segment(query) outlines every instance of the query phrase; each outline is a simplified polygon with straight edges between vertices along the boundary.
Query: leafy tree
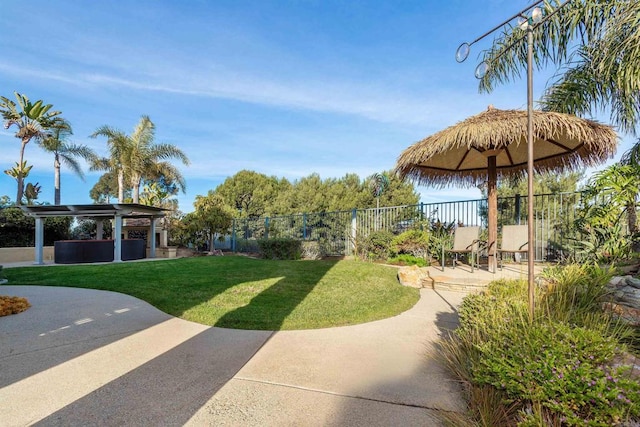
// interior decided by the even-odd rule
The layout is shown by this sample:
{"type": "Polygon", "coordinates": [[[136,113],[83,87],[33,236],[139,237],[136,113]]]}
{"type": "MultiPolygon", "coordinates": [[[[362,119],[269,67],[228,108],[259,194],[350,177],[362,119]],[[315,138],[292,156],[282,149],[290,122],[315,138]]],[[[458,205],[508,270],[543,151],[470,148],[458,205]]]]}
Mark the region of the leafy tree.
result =
{"type": "MultiPolygon", "coordinates": [[[[46,104],[41,100],[32,103],[26,95],[15,92],[17,103],[5,97],[0,97],[0,113],[4,120],[5,129],[8,129],[15,125],[17,129],[15,136],[21,140],[20,158],[17,164],[20,165],[26,164],[24,157],[25,148],[32,139],[37,140],[41,140],[46,136],[46,131],[53,123],[56,117],[62,113],[58,111],[51,111],[52,105],[46,104]]],[[[16,205],[20,205],[22,201],[24,189],[24,179],[23,170],[19,169],[15,178],[17,179],[17,190],[16,205]]]]}
{"type": "Polygon", "coordinates": [[[331,184],[331,181],[323,181],[317,173],[314,173],[293,183],[293,189],[290,200],[289,213],[322,212],[329,210],[329,199],[325,196],[331,184]]]}
{"type": "Polygon", "coordinates": [[[78,145],[70,143],[67,140],[73,132],[70,123],[63,119],[56,119],[52,124],[39,144],[44,150],[54,155],[54,205],[60,205],[60,172],[61,164],[65,164],[84,181],[84,174],[76,158],[82,158],[91,162],[98,158],[95,153],[91,148],[84,145],[78,145]]]}
{"type": "MultiPolygon", "coordinates": [[[[90,191],[90,198],[96,203],[110,203],[111,198],[118,199],[118,179],[116,174],[112,171],[108,171],[100,177],[90,191]]],[[[130,190],[124,192],[122,201],[130,198],[130,190]]]]}
{"type": "Polygon", "coordinates": [[[263,174],[252,171],[243,170],[228,178],[216,188],[215,193],[222,197],[222,198],[227,205],[232,207],[237,211],[236,215],[242,218],[255,217],[259,217],[271,212],[271,205],[276,196],[279,185],[279,180],[275,177],[269,177],[263,174]]]}
{"type": "Polygon", "coordinates": [[[227,234],[233,222],[234,211],[229,207],[221,196],[210,190],[206,196],[197,196],[194,205],[195,211],[186,215],[183,221],[188,234],[191,235],[196,243],[200,240],[204,240],[208,242],[209,251],[214,249],[215,234],[227,234]]]}
{"type": "MultiPolygon", "coordinates": [[[[567,172],[547,172],[534,175],[534,194],[547,194],[570,193],[578,191],[580,182],[584,176],[583,172],[575,172],[569,171],[567,172]]],[[[526,177],[519,177],[521,178],[506,179],[499,182],[497,186],[498,197],[512,197],[518,194],[523,195],[528,194],[526,177]]],[[[486,197],[486,187],[481,187],[482,197],[486,197]]]]}

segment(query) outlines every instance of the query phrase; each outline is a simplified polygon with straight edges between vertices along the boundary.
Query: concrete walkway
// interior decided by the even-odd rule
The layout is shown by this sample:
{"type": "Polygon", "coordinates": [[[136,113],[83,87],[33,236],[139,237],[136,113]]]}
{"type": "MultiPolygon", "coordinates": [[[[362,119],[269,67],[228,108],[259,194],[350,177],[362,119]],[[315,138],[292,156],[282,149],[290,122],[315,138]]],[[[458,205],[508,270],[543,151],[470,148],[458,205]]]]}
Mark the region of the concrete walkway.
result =
{"type": "Polygon", "coordinates": [[[23,313],[0,318],[0,410],[2,425],[79,426],[146,425],[313,426],[440,425],[435,415],[441,411],[464,411],[460,390],[433,358],[434,343],[442,332],[456,325],[455,308],[464,297],[464,293],[422,289],[420,300],[411,310],[389,319],[354,326],[314,330],[277,332],[232,330],[205,326],[168,316],[143,301],[118,293],[72,288],[4,285],[0,287],[0,294],[27,297],[33,306],[23,313]]]}

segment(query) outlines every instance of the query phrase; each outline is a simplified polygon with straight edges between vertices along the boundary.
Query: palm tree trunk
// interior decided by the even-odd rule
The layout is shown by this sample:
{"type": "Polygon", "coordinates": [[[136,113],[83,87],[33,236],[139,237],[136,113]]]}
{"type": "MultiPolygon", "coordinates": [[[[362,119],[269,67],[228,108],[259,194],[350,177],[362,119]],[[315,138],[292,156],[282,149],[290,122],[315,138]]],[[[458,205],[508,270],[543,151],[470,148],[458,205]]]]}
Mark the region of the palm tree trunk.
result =
{"type": "Polygon", "coordinates": [[[20,170],[17,179],[17,190],[16,205],[18,206],[22,204],[22,200],[24,192],[24,179],[22,167],[24,159],[24,153],[26,146],[30,139],[24,139],[23,137],[20,153],[20,159],[19,166],[20,170]]]}
{"type": "Polygon", "coordinates": [[[60,205],[60,163],[58,154],[56,152],[54,160],[54,188],[55,186],[54,195],[54,205],[60,205]]]}
{"type": "Polygon", "coordinates": [[[134,174],[132,178],[132,193],[133,203],[139,203],[139,195],[140,189],[141,177],[136,174],[134,174]]]}
{"type": "Polygon", "coordinates": [[[121,168],[118,171],[118,203],[124,203],[124,172],[121,168]]]}

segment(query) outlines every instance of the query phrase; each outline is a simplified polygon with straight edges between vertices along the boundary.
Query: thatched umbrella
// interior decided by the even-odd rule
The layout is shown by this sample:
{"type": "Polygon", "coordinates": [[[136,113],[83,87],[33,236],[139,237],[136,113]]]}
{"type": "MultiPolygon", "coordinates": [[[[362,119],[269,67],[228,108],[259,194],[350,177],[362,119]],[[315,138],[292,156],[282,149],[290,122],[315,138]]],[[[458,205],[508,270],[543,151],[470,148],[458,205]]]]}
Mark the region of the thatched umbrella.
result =
{"type": "MultiPolygon", "coordinates": [[[[400,177],[412,179],[419,184],[442,186],[449,184],[475,185],[486,180],[488,191],[488,238],[489,266],[494,272],[496,265],[497,213],[497,199],[496,184],[498,178],[521,175],[526,171],[528,154],[527,141],[527,111],[515,110],[499,110],[490,106],[487,110],[443,130],[416,143],[404,150],[397,160],[396,171],[400,177]]],[[[561,113],[535,111],[533,117],[534,163],[535,171],[570,170],[601,163],[614,154],[618,142],[617,135],[611,127],[592,121],[561,113]]]]}

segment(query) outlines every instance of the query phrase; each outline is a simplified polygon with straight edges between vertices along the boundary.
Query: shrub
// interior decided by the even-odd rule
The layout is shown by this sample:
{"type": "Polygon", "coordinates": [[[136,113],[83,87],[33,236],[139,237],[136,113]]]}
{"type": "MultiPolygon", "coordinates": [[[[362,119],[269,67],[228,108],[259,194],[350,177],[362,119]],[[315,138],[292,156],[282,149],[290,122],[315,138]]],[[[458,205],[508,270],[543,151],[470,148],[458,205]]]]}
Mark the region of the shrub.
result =
{"type": "Polygon", "coordinates": [[[401,255],[402,254],[407,254],[417,258],[427,259],[429,252],[429,233],[425,231],[417,229],[408,230],[393,238],[391,244],[391,249],[393,253],[401,255]]]}
{"type": "Polygon", "coordinates": [[[301,255],[302,259],[317,260],[323,258],[323,253],[321,245],[318,241],[303,241],[301,244],[301,255]]]}
{"type": "Polygon", "coordinates": [[[259,239],[257,242],[263,258],[269,259],[292,260],[297,260],[301,258],[302,250],[302,242],[299,240],[287,238],[277,238],[273,239],[259,239]]]}
{"type": "Polygon", "coordinates": [[[618,425],[640,416],[640,384],[626,372],[630,368],[615,363],[625,352],[623,341],[634,333],[631,328],[615,321],[601,309],[601,298],[605,293],[611,270],[593,265],[572,266],[547,272],[548,286],[536,288],[536,310],[533,323],[528,319],[526,282],[500,281],[492,282],[484,293],[467,296],[459,309],[460,327],[440,343],[444,362],[454,375],[466,383],[469,394],[470,415],[482,425],[502,425],[506,413],[512,420],[506,425],[618,425]],[[500,399],[486,388],[491,387],[504,398],[500,399]]]}
{"type": "Polygon", "coordinates": [[[572,326],[562,323],[545,321],[532,324],[525,321],[512,323],[510,327],[501,329],[500,333],[486,342],[479,345],[481,355],[473,369],[474,382],[493,386],[498,389],[504,391],[509,401],[520,400],[536,402],[555,413],[561,421],[569,425],[615,425],[630,416],[640,415],[640,384],[628,377],[622,367],[611,367],[605,364],[619,352],[618,343],[613,337],[602,336],[598,331],[572,326]]]}
{"type": "Polygon", "coordinates": [[[358,254],[361,258],[371,260],[385,260],[389,258],[391,250],[391,244],[393,239],[393,235],[391,232],[384,230],[379,230],[371,233],[359,242],[357,249],[358,250],[358,254]]]}

